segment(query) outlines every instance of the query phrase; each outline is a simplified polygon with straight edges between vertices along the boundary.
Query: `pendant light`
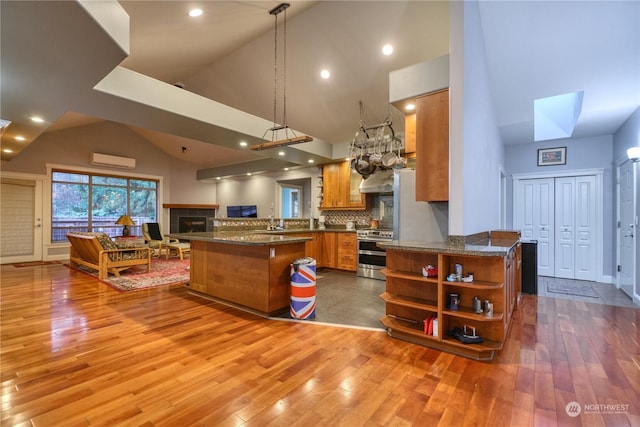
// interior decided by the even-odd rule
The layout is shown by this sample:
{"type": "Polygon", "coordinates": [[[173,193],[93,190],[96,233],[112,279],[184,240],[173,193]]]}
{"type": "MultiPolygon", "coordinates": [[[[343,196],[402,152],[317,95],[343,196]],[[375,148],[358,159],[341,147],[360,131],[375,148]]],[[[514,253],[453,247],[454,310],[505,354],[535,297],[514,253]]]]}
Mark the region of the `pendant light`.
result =
{"type": "Polygon", "coordinates": [[[297,136],[293,130],[289,128],[287,123],[286,106],[286,54],[287,50],[286,43],[287,39],[286,24],[286,9],[290,7],[290,3],[282,3],[269,11],[269,14],[274,16],[275,20],[274,51],[274,90],[273,113],[273,126],[265,131],[262,139],[266,141],[265,137],[271,131],[271,141],[250,146],[250,150],[259,150],[284,146],[313,141],[312,137],[305,135],[301,136],[297,136]],[[284,22],[283,27],[284,31],[283,54],[284,65],[283,70],[283,111],[282,124],[278,124],[277,119],[278,71],[278,61],[277,54],[278,42],[277,38],[278,30],[278,15],[284,11],[284,22]],[[284,131],[284,139],[279,139],[276,138],[279,131],[284,131]]]}

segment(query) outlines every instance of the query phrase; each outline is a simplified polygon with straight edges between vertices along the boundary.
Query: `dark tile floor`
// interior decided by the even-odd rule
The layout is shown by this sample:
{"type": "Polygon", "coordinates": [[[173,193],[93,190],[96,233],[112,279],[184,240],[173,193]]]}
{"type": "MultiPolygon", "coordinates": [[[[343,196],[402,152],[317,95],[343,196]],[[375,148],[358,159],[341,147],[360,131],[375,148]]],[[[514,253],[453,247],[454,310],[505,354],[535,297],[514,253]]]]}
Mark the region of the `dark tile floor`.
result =
{"type": "Polygon", "coordinates": [[[634,304],[631,298],[619,289],[616,288],[615,285],[595,282],[590,282],[568,279],[552,278],[552,277],[538,276],[538,295],[562,299],[569,299],[571,300],[625,307],[640,308],[634,304]],[[548,285],[554,282],[570,286],[573,284],[590,285],[598,296],[598,298],[549,292],[548,285]]]}
{"type": "MultiPolygon", "coordinates": [[[[379,320],[385,313],[385,305],[379,295],[385,291],[385,281],[358,277],[354,273],[329,270],[318,270],[316,281],[316,315],[314,320],[303,320],[324,323],[346,325],[365,328],[383,329],[379,320]]],[[[285,313],[281,318],[292,320],[289,315],[285,313]]]]}
{"type": "MultiPolygon", "coordinates": [[[[287,313],[277,320],[302,321],[333,324],[364,328],[383,329],[382,324],[378,321],[385,314],[385,306],[379,295],[385,291],[385,281],[357,277],[352,273],[320,269],[317,274],[316,283],[316,315],[314,320],[293,320],[287,313]]],[[[627,295],[613,285],[609,284],[561,279],[539,276],[538,281],[538,295],[548,297],[593,303],[638,308],[627,295]],[[548,292],[548,284],[555,281],[568,286],[572,284],[590,284],[598,296],[597,298],[548,292]]]]}

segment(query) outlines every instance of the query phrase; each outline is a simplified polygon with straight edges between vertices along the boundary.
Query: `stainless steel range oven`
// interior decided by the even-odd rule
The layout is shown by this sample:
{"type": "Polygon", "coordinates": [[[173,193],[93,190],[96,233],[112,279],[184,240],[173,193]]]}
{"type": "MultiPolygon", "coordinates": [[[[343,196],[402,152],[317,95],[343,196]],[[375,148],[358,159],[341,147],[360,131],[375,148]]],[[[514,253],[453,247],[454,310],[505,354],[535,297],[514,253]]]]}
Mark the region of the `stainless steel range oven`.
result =
{"type": "Polygon", "coordinates": [[[385,276],[380,272],[386,265],[386,251],[376,245],[379,242],[393,241],[393,231],[380,229],[364,229],[357,231],[358,252],[357,255],[358,261],[357,272],[357,276],[381,280],[385,280],[385,276]]]}

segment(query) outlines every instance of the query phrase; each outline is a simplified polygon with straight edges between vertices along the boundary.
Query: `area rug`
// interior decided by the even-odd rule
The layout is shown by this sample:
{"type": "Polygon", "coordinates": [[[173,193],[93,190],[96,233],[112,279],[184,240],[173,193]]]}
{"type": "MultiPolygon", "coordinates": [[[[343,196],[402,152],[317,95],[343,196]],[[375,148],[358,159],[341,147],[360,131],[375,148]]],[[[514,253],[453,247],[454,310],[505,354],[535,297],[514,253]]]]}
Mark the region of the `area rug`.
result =
{"type": "MultiPolygon", "coordinates": [[[[133,291],[137,290],[146,289],[162,286],[188,283],[190,278],[190,260],[187,258],[181,261],[178,257],[166,259],[162,258],[152,258],[151,263],[151,271],[147,272],[146,266],[134,266],[120,273],[120,277],[116,277],[110,274],[106,279],[100,281],[121,292],[133,291]]],[[[86,268],[79,265],[76,269],[95,277],[97,279],[97,271],[86,268]]]]}
{"type": "Polygon", "coordinates": [[[561,283],[547,283],[547,291],[551,293],[556,293],[570,295],[581,296],[595,298],[599,298],[598,294],[595,292],[590,284],[561,283]]]}

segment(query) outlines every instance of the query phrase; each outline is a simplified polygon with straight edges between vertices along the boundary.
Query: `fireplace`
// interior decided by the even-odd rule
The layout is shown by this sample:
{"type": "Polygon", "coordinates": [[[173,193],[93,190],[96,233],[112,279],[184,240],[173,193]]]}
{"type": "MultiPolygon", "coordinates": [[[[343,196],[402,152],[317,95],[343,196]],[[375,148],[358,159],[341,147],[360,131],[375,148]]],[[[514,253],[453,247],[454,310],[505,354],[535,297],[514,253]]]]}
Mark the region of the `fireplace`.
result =
{"type": "Polygon", "coordinates": [[[207,217],[188,217],[184,216],[179,218],[179,226],[178,233],[202,232],[206,232],[207,228],[206,225],[207,217]]]}

